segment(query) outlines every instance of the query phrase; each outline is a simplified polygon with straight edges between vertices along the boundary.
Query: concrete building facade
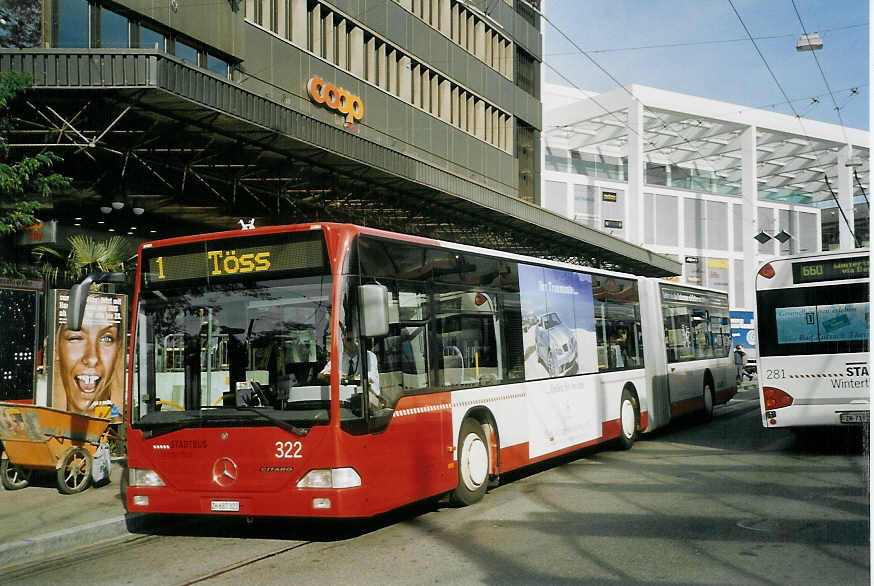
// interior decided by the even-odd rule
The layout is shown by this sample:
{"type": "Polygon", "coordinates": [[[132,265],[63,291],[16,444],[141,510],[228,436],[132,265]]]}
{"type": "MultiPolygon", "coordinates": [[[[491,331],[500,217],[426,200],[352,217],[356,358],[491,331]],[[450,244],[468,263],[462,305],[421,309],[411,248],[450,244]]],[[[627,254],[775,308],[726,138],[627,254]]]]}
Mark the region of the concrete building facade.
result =
{"type": "Polygon", "coordinates": [[[733,311],[752,312],[755,304],[754,277],[759,263],[776,255],[812,253],[823,249],[822,215],[835,219],[835,198],[849,219],[834,225],[838,242],[825,248],[867,246],[867,230],[854,230],[854,198],[869,189],[869,136],[867,132],[637,85],[596,94],[562,86],[544,86],[544,182],[542,204],[550,210],[675,259],[684,265],[679,281],[728,291],[733,311]]]}

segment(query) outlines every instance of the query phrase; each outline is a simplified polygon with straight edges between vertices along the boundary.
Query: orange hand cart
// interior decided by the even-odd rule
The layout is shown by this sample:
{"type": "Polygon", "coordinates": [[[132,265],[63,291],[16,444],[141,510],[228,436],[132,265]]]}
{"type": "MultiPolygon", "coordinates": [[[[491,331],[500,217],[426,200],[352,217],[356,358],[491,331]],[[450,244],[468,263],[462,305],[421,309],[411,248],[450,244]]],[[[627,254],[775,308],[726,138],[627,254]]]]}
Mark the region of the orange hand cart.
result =
{"type": "Polygon", "coordinates": [[[0,436],[4,449],[0,458],[0,481],[6,490],[15,490],[28,486],[31,473],[34,469],[56,470],[59,492],[66,494],[79,493],[91,484],[93,459],[99,445],[109,440],[111,419],[84,415],[46,407],[0,402],[0,436]]]}

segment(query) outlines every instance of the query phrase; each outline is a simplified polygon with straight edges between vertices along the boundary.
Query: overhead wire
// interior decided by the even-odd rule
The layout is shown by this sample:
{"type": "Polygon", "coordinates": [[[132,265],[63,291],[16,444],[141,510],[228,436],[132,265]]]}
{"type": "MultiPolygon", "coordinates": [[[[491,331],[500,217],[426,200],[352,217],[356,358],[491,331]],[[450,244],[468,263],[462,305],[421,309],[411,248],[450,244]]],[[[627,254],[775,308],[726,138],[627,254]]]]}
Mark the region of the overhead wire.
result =
{"type": "MultiPolygon", "coordinates": [[[[615,112],[610,110],[602,104],[593,96],[593,97],[588,98],[605,112],[613,117],[630,131],[643,139],[644,137],[641,135],[615,112]]],[[[545,62],[543,62],[546,66],[574,88],[580,91],[585,91],[561,72],[551,65],[545,62]]],[[[555,128],[563,128],[567,125],[559,125],[555,128]]]]}
{"type": "Polygon", "coordinates": [[[854,177],[861,191],[867,205],[870,207],[870,203],[868,199],[867,195],[855,168],[853,170],[854,177]]]}
{"type": "MultiPolygon", "coordinates": [[[[845,143],[849,143],[841,112],[824,72],[815,50],[811,50],[810,52],[814,59],[824,82],[827,90],[832,100],[841,128],[844,137],[845,143]]],[[[809,38],[806,28],[797,6],[795,0],[791,0],[792,5],[801,27],[805,38],[809,38]]]]}
{"type": "MultiPolygon", "coordinates": [[[[581,54],[606,75],[619,87],[622,89],[636,102],[643,105],[639,98],[612,74],[583,49],[560,28],[540,10],[529,4],[528,5],[539,14],[542,19],[546,22],[581,54]]],[[[650,109],[650,113],[662,123],[662,128],[666,130],[676,122],[667,122],[656,112],[650,109]]],[[[682,140],[684,144],[691,144],[691,141],[680,132],[676,130],[672,130],[677,137],[682,140]]],[[[640,136],[630,125],[624,123],[625,126],[630,129],[640,136]]],[[[656,146],[654,142],[649,142],[649,146],[656,146]]],[[[604,106],[598,104],[603,110],[608,111],[604,106]]],[[[551,66],[547,65],[551,70],[558,72],[551,66]]],[[[576,84],[572,84],[576,89],[580,89],[576,84]]],[[[563,79],[568,80],[565,76],[559,74],[563,79]]]]}
{"type": "MultiPolygon", "coordinates": [[[[784,97],[789,103],[789,105],[796,117],[802,130],[802,134],[810,140],[812,140],[804,127],[801,116],[798,113],[767,61],[735,6],[732,0],[728,1],[759,55],[784,97]]],[[[850,224],[847,216],[833,190],[829,181],[827,172],[823,172],[825,183],[837,206],[852,236],[857,247],[860,245],[855,235],[853,228],[850,224]]],[[[842,125],[842,129],[846,140],[846,131],[842,125]]],[[[794,0],[792,0],[793,6],[795,6],[794,0]]],[[[832,94],[830,88],[828,93],[832,94]]]]}
{"type": "Polygon", "coordinates": [[[827,173],[824,172],[823,175],[824,175],[825,183],[832,197],[835,202],[848,229],[852,237],[857,248],[861,246],[850,223],[845,212],[840,204],[836,195],[833,190],[829,181],[827,173]]]}
{"type": "MultiPolygon", "coordinates": [[[[695,41],[657,44],[627,47],[620,47],[609,49],[588,49],[588,53],[597,54],[632,51],[637,51],[650,49],[671,48],[698,46],[744,42],[749,40],[747,37],[732,39],[721,39],[705,41],[695,41]]],[[[869,26],[867,22],[858,24],[850,25],[828,29],[821,29],[823,33],[869,26]]],[[[785,38],[795,37],[795,33],[785,33],[787,34],[771,35],[755,37],[758,40],[771,40],[785,38]]],[[[556,56],[577,54],[574,52],[556,52],[545,54],[545,56],[556,56]]]]}
{"type": "MultiPolygon", "coordinates": [[[[842,114],[842,106],[839,106],[825,74],[822,66],[816,54],[816,51],[810,51],[815,61],[827,90],[832,100],[833,105],[839,121],[843,135],[845,144],[849,145],[849,141],[843,119],[842,114]]],[[[791,0],[796,16],[802,29],[803,34],[808,38],[808,32],[801,16],[795,0],[791,0]]],[[[861,189],[865,198],[866,204],[870,207],[867,196],[865,193],[855,168],[853,170],[854,176],[861,189]]],[[[853,94],[850,97],[851,100],[853,94]]]]}

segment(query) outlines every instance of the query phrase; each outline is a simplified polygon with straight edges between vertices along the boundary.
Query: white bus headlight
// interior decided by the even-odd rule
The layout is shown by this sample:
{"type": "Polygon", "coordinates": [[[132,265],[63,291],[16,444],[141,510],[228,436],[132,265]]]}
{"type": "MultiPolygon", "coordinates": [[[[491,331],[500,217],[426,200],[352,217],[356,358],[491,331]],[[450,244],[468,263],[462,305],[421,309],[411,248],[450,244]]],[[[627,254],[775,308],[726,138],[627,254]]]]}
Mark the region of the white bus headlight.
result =
{"type": "Polygon", "coordinates": [[[165,486],[164,482],[155,471],[148,469],[129,468],[129,486],[152,486],[154,487],[165,486]]]}
{"type": "Polygon", "coordinates": [[[297,488],[349,488],[361,486],[361,479],[358,473],[352,468],[339,468],[337,469],[317,469],[311,470],[300,479],[297,484],[297,488]]]}

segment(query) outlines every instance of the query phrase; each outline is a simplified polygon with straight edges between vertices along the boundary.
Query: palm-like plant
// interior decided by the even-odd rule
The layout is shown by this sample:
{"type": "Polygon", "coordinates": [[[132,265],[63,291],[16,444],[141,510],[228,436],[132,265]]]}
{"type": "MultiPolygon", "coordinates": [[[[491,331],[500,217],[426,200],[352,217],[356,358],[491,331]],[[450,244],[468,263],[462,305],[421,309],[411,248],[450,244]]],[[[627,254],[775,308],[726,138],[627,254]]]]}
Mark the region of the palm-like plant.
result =
{"type": "Polygon", "coordinates": [[[67,239],[70,249],[69,254],[46,246],[39,246],[34,249],[34,255],[46,280],[53,283],[60,279],[75,281],[92,272],[125,271],[135,258],[134,243],[121,236],[113,236],[106,240],[99,241],[89,236],[75,235],[67,239]]]}

